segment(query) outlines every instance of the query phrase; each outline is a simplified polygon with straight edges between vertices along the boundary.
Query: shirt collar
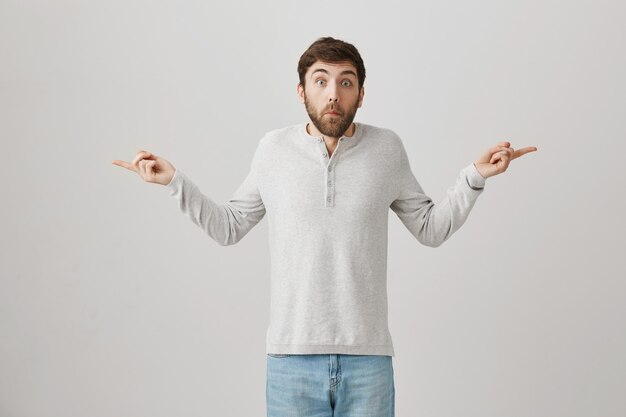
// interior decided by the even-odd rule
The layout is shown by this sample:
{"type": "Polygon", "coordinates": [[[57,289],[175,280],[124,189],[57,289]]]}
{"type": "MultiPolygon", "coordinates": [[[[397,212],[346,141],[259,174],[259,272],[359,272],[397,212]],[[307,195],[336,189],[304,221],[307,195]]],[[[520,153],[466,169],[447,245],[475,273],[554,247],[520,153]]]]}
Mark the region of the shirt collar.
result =
{"type": "MultiPolygon", "coordinates": [[[[314,136],[310,135],[306,130],[306,126],[308,122],[304,122],[299,125],[299,130],[301,135],[307,142],[314,143],[319,143],[319,139],[322,137],[314,136]]],[[[358,122],[354,122],[355,126],[355,129],[352,136],[341,136],[341,138],[345,138],[346,143],[356,142],[359,138],[361,134],[362,129],[362,125],[358,122]]]]}

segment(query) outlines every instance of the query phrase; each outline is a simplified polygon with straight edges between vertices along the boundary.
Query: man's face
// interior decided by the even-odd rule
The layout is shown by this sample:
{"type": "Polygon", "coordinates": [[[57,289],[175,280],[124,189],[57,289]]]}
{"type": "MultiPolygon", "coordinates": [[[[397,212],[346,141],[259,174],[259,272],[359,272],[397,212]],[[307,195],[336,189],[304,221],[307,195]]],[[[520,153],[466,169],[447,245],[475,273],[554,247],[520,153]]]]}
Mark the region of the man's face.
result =
{"type": "Polygon", "coordinates": [[[355,67],[350,62],[330,63],[317,60],[307,71],[305,78],[306,91],[302,85],[298,83],[298,92],[301,102],[305,104],[306,110],[312,122],[319,132],[324,135],[337,138],[342,136],[353,122],[357,109],[361,107],[365,88],[358,89],[358,80],[355,67]],[[328,112],[335,112],[335,115],[328,112]]]}

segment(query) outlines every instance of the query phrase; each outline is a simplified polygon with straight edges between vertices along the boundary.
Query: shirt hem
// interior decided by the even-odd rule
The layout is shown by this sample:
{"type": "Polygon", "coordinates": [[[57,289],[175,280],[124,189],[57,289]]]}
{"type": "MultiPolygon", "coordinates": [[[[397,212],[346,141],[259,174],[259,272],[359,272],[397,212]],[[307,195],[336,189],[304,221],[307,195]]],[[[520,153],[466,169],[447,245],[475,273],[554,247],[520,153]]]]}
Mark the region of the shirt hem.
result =
{"type": "Polygon", "coordinates": [[[341,354],[364,355],[376,355],[395,356],[394,348],[390,345],[308,345],[286,344],[274,344],[268,343],[266,346],[266,353],[279,354],[341,354]]]}

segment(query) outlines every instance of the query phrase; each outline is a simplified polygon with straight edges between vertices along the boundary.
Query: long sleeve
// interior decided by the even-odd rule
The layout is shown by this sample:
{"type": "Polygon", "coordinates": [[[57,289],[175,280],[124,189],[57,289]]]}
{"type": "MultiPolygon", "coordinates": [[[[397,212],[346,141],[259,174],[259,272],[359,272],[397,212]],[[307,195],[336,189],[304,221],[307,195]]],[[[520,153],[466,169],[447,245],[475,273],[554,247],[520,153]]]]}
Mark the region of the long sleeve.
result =
{"type": "Polygon", "coordinates": [[[249,172],[230,200],[222,204],[216,202],[201,191],[181,170],[177,169],[170,183],[166,185],[172,197],[177,199],[180,210],[188,215],[192,222],[201,227],[214,241],[223,246],[235,244],[245,236],[264,216],[266,212],[257,184],[256,160],[259,152],[257,147],[249,172]]]}
{"type": "Polygon", "coordinates": [[[464,224],[476,200],[483,191],[486,179],[479,173],[473,163],[462,169],[454,186],[448,188],[446,197],[440,202],[435,204],[430,197],[426,195],[411,170],[406,151],[400,141],[400,160],[398,166],[398,174],[399,192],[397,197],[390,206],[406,227],[416,238],[421,244],[432,247],[438,247],[444,242],[464,224]]]}

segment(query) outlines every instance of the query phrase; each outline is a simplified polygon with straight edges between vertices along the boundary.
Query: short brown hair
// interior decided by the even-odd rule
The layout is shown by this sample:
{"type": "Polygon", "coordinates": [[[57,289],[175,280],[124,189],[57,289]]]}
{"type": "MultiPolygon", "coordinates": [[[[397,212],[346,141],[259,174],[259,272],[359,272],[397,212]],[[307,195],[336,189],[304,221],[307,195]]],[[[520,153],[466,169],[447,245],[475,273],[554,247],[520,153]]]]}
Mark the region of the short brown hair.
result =
{"type": "Polygon", "coordinates": [[[319,60],[327,62],[338,62],[349,61],[354,65],[357,71],[358,85],[359,92],[364,83],[365,77],[365,69],[363,61],[356,47],[349,43],[330,37],[322,37],[313,42],[300,58],[297,69],[299,76],[300,83],[303,89],[305,88],[305,76],[307,71],[315,62],[319,60]]]}

